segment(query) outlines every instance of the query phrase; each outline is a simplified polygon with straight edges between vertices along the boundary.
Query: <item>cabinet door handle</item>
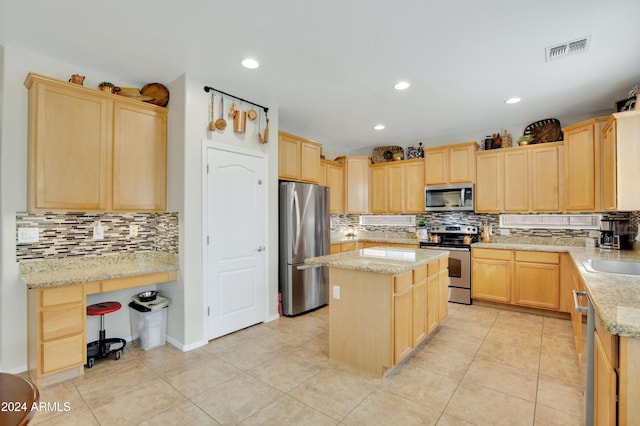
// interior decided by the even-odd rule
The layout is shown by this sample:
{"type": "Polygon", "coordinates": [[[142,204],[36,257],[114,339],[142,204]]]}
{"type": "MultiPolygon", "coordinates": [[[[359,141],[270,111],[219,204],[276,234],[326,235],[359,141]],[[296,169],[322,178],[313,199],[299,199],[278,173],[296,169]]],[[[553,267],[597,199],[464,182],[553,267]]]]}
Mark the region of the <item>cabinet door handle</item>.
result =
{"type": "Polygon", "coordinates": [[[587,293],[585,291],[581,291],[573,290],[574,308],[575,312],[580,313],[587,313],[588,309],[587,306],[584,306],[580,305],[578,298],[581,297],[587,297],[587,293]]]}

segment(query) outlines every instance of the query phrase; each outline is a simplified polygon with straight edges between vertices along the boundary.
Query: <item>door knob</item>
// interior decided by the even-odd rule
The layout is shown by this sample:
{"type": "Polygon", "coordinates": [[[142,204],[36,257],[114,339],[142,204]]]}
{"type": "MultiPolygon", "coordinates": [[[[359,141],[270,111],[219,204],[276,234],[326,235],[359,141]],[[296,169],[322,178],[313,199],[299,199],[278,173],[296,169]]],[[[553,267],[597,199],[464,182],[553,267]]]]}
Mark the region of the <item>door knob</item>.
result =
{"type": "Polygon", "coordinates": [[[256,250],[256,251],[261,252],[265,250],[265,246],[259,246],[256,250]]]}

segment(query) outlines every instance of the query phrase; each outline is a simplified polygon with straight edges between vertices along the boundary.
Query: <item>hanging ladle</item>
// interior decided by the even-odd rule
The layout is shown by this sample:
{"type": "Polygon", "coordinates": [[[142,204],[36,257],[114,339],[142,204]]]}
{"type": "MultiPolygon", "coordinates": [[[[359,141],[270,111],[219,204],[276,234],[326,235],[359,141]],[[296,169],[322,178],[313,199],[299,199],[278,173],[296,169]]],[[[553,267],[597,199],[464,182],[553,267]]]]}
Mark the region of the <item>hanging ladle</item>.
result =
{"type": "Polygon", "coordinates": [[[223,118],[224,114],[224,99],[222,95],[221,97],[221,111],[220,118],[217,119],[215,123],[215,127],[219,130],[224,130],[226,127],[226,120],[223,118]]]}
{"type": "Polygon", "coordinates": [[[211,109],[210,116],[209,131],[215,131],[216,127],[215,125],[214,110],[214,95],[212,92],[211,101],[211,109]]]}
{"type": "MultiPolygon", "coordinates": [[[[266,125],[264,131],[264,136],[259,132],[258,131],[258,136],[260,143],[264,144],[268,143],[269,131],[268,127],[269,121],[268,115],[265,112],[266,125]]],[[[261,120],[262,116],[260,115],[260,121],[258,129],[260,129],[261,120]]]]}
{"type": "Polygon", "coordinates": [[[268,144],[269,132],[269,120],[268,115],[269,114],[265,113],[265,117],[266,123],[264,131],[264,135],[262,143],[266,144],[267,142],[268,144]]]}

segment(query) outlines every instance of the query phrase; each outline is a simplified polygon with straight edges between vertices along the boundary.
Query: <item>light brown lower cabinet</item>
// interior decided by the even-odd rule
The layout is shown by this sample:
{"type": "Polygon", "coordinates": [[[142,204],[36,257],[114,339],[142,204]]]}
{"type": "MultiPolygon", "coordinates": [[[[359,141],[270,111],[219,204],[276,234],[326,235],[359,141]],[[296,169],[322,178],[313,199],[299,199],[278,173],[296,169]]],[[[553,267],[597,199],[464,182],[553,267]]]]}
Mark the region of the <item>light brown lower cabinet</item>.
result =
{"type": "Polygon", "coordinates": [[[331,244],[330,249],[330,254],[332,254],[351,251],[361,248],[359,242],[351,242],[331,244]]]}
{"type": "Polygon", "coordinates": [[[560,307],[560,253],[530,251],[475,248],[472,251],[472,298],[482,300],[557,311],[560,307]]]}
{"type": "Polygon", "coordinates": [[[396,362],[405,358],[411,351],[414,346],[412,329],[413,321],[413,271],[409,271],[394,278],[394,293],[393,297],[394,305],[393,321],[394,327],[394,359],[396,362]]]}
{"type": "Polygon", "coordinates": [[[518,305],[544,309],[559,310],[560,294],[560,253],[525,251],[514,251],[514,283],[515,293],[514,303],[518,305]]]}
{"type": "Polygon", "coordinates": [[[594,384],[593,395],[593,417],[595,426],[622,425],[640,425],[640,339],[615,335],[608,332],[596,312],[595,318],[593,372],[594,384]]]}
{"type": "MultiPolygon", "coordinates": [[[[616,421],[617,377],[616,370],[597,330],[594,334],[594,425],[617,425],[616,421]]],[[[617,335],[615,340],[617,348],[617,335]]],[[[617,352],[615,362],[617,363],[617,352]]]]}
{"type": "Polygon", "coordinates": [[[351,242],[339,243],[331,244],[330,249],[330,254],[332,254],[356,250],[364,248],[376,247],[381,246],[389,247],[410,248],[418,248],[418,243],[413,244],[395,243],[374,242],[364,241],[355,241],[351,242]]]}
{"type": "Polygon", "coordinates": [[[39,378],[67,371],[68,378],[77,377],[83,373],[83,366],[86,360],[86,338],[85,334],[86,298],[83,284],[29,290],[28,294],[28,329],[30,338],[28,340],[28,368],[31,376],[38,385],[43,383],[39,378]]]}
{"type": "MultiPolygon", "coordinates": [[[[574,342],[579,362],[581,367],[586,360],[585,354],[586,346],[586,336],[583,335],[583,328],[585,328],[584,319],[586,319],[586,315],[572,308],[570,311],[574,336],[574,342]]],[[[571,292],[575,291],[578,292],[584,291],[584,285],[579,273],[574,264],[570,264],[570,270],[571,292]]]]}
{"type": "Polygon", "coordinates": [[[512,251],[508,250],[486,249],[472,249],[472,298],[496,302],[507,303],[511,303],[512,271],[512,251]]]}
{"type": "Polygon", "coordinates": [[[382,376],[387,369],[392,368],[408,356],[447,316],[447,291],[441,291],[441,284],[447,282],[440,277],[445,274],[448,280],[448,259],[445,258],[397,275],[391,275],[335,268],[330,268],[330,293],[334,294],[333,286],[339,286],[339,298],[332,298],[330,304],[330,325],[329,348],[330,357],[358,369],[382,376]]]}

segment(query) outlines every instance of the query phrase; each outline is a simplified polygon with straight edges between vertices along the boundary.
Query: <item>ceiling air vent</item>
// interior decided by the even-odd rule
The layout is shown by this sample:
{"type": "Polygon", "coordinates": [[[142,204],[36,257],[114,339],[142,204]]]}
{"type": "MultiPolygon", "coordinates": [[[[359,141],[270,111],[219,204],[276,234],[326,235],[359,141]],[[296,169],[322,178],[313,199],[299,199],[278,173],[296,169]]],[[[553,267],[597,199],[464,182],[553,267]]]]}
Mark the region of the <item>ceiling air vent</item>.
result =
{"type": "Polygon", "coordinates": [[[591,40],[591,36],[587,36],[579,39],[548,47],[545,49],[546,59],[547,62],[565,58],[572,55],[588,52],[591,40]]]}

